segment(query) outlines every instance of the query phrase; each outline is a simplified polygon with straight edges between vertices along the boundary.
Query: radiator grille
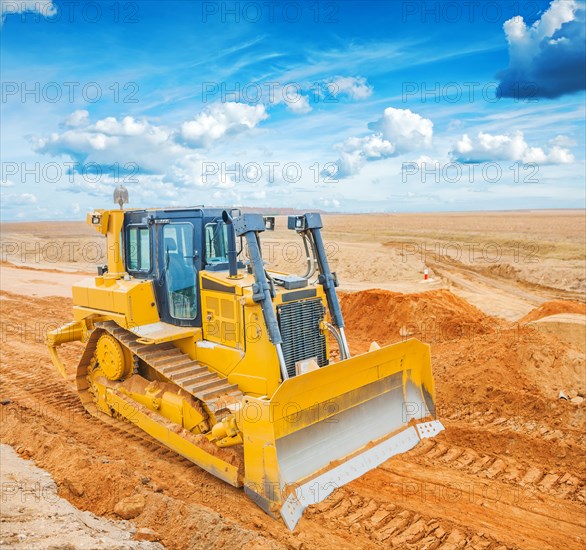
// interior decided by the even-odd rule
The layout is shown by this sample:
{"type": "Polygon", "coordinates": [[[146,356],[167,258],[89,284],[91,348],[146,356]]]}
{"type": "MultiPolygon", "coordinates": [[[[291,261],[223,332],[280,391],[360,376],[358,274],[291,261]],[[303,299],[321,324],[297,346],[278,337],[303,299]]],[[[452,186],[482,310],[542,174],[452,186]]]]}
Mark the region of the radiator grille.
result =
{"type": "Polygon", "coordinates": [[[295,377],[295,362],[315,357],[320,367],[327,365],[325,335],[320,332],[319,326],[325,314],[325,309],[320,299],[313,299],[287,303],[277,307],[278,319],[283,342],[282,347],[288,373],[290,377],[295,377]]]}

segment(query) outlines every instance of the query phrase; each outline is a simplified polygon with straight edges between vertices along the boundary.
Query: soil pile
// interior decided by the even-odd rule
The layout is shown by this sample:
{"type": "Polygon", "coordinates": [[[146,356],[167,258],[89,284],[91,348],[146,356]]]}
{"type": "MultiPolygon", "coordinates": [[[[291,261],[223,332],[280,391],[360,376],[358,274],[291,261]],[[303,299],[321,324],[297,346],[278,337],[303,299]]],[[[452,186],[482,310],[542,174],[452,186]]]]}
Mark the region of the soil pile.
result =
{"type": "Polygon", "coordinates": [[[413,337],[425,342],[432,343],[457,339],[467,336],[492,333],[505,323],[487,315],[461,298],[446,290],[434,290],[413,294],[405,294],[375,289],[353,293],[341,293],[340,300],[348,335],[354,346],[354,351],[366,351],[373,340],[382,345],[413,337]]]}
{"type": "Polygon", "coordinates": [[[586,304],[584,303],[567,300],[555,300],[543,303],[518,321],[522,324],[532,322],[548,316],[564,313],[573,313],[586,315],[586,304]]]}

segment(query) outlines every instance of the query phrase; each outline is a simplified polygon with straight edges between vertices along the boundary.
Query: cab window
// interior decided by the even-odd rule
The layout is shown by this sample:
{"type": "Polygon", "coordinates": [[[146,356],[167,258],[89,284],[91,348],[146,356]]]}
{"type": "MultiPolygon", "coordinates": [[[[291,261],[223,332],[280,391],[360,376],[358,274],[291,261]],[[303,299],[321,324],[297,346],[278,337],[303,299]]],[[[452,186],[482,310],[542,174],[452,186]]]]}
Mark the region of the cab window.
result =
{"type": "Polygon", "coordinates": [[[227,242],[228,238],[227,233],[229,228],[222,222],[217,223],[210,223],[205,226],[206,260],[208,263],[228,262],[227,254],[228,246],[227,242]]]}
{"type": "Polygon", "coordinates": [[[131,271],[149,272],[151,268],[150,244],[149,231],[147,227],[132,226],[128,228],[128,245],[127,250],[128,254],[127,269],[131,271]]]}

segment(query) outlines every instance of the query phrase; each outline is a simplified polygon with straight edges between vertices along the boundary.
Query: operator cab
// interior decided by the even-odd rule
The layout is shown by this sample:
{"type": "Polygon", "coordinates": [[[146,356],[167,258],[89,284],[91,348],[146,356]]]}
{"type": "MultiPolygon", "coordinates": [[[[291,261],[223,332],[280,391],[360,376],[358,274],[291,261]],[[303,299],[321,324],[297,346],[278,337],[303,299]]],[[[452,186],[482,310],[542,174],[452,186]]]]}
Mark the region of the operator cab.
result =
{"type": "MultiPolygon", "coordinates": [[[[229,269],[229,248],[231,227],[222,220],[223,209],[206,209],[195,207],[189,208],[126,211],[123,229],[123,256],[126,260],[126,271],[135,278],[153,280],[158,308],[161,320],[178,326],[202,326],[198,275],[203,270],[220,271],[229,269]]],[[[240,261],[238,267],[244,267],[240,261]]]]}

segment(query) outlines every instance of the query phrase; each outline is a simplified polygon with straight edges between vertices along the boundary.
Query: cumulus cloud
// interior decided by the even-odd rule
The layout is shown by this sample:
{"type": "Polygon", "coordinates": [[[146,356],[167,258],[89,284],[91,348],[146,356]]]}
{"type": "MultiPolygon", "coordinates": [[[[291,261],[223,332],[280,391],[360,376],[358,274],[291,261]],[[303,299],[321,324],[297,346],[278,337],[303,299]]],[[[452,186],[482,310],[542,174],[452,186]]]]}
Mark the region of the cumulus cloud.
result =
{"type": "Polygon", "coordinates": [[[435,168],[441,166],[446,163],[436,158],[433,158],[427,155],[420,155],[415,161],[411,161],[404,163],[404,166],[408,166],[410,168],[414,168],[416,167],[420,170],[425,170],[429,168],[435,168]]]}
{"type": "Polygon", "coordinates": [[[269,91],[262,95],[264,104],[268,107],[284,104],[290,112],[297,115],[306,114],[313,110],[308,94],[310,91],[308,88],[297,83],[286,83],[288,84],[271,86],[269,91]]]}
{"type": "Polygon", "coordinates": [[[398,152],[408,151],[416,148],[427,147],[431,145],[433,133],[433,125],[432,121],[417,114],[408,109],[398,109],[390,107],[385,109],[382,117],[376,121],[369,124],[369,129],[380,132],[384,138],[392,141],[395,145],[398,152]]]}
{"type": "Polygon", "coordinates": [[[335,97],[345,95],[354,100],[363,100],[371,96],[373,90],[364,77],[356,76],[336,76],[324,81],[328,86],[326,91],[335,97]]]}
{"type": "Polygon", "coordinates": [[[252,129],[267,117],[263,105],[254,107],[238,103],[228,103],[211,106],[191,120],[174,129],[152,123],[147,120],[126,116],[121,118],[107,117],[92,123],[86,110],[75,111],[65,120],[62,131],[30,138],[34,151],[56,157],[68,156],[81,165],[98,164],[103,174],[143,174],[158,175],[181,186],[193,185],[200,186],[209,185],[215,181],[213,175],[202,178],[204,157],[196,149],[213,144],[223,138],[252,129]]]}
{"type": "Polygon", "coordinates": [[[377,134],[361,138],[353,137],[348,139],[339,147],[340,153],[340,157],[336,162],[337,170],[336,176],[342,178],[359,172],[367,161],[376,160],[391,157],[395,151],[395,146],[390,142],[384,139],[381,134],[377,134]]]}
{"type": "Polygon", "coordinates": [[[477,163],[501,160],[520,161],[526,163],[549,164],[568,164],[574,162],[574,157],[569,150],[554,144],[547,148],[530,146],[525,140],[523,132],[518,131],[508,135],[496,135],[480,132],[473,138],[465,134],[457,142],[450,153],[454,160],[465,163],[477,163]]]}
{"type": "Polygon", "coordinates": [[[207,147],[219,139],[229,134],[236,134],[256,127],[260,122],[268,117],[264,105],[251,105],[235,102],[217,103],[210,106],[196,116],[194,120],[183,123],[181,127],[181,135],[187,144],[193,147],[207,147]]]}
{"type": "Polygon", "coordinates": [[[337,176],[343,178],[358,173],[366,162],[392,157],[416,149],[428,147],[432,144],[433,130],[433,124],[431,120],[424,118],[408,109],[397,109],[390,107],[385,109],[381,118],[368,124],[368,128],[375,132],[365,137],[351,137],[339,146],[340,156],[336,163],[338,169],[337,176]]]}
{"type": "Polygon", "coordinates": [[[28,13],[37,13],[45,17],[53,17],[57,12],[57,6],[50,0],[0,0],[0,11],[1,15],[0,24],[2,24],[9,15],[28,13]]]}
{"type": "Polygon", "coordinates": [[[55,156],[68,155],[80,163],[94,162],[101,165],[125,164],[131,162],[138,164],[142,172],[155,172],[159,170],[161,160],[164,162],[179,155],[181,148],[173,139],[173,134],[170,130],[127,116],[119,120],[113,117],[108,117],[91,124],[88,117],[78,111],[69,117],[65,131],[53,133],[49,135],[31,138],[33,149],[38,152],[55,156]]]}
{"type": "Polygon", "coordinates": [[[13,181],[9,180],[0,180],[0,187],[5,188],[12,187],[15,185],[13,181]]]}
{"type": "Polygon", "coordinates": [[[89,122],[89,112],[86,110],[76,110],[70,115],[66,118],[64,124],[69,127],[73,128],[81,126],[89,122]]]}
{"type": "Polygon", "coordinates": [[[586,23],[584,3],[573,0],[554,0],[546,12],[529,28],[521,16],[516,16],[505,22],[503,27],[509,46],[509,67],[496,76],[500,79],[499,92],[502,97],[509,97],[529,99],[542,97],[551,98],[586,89],[586,73],[584,69],[586,62],[586,23]]]}
{"type": "Polygon", "coordinates": [[[226,116],[222,118],[218,109],[207,111],[206,115],[215,114],[216,126],[210,123],[207,127],[211,136],[204,131],[197,131],[198,140],[192,139],[189,143],[181,133],[181,126],[175,129],[157,125],[145,119],[138,119],[128,116],[120,118],[108,117],[92,122],[87,111],[76,111],[65,120],[61,131],[47,135],[31,137],[33,151],[55,157],[71,157],[73,166],[64,187],[68,191],[102,197],[111,194],[113,187],[122,182],[132,189],[134,196],[147,202],[164,199],[166,203],[172,205],[179,200],[179,191],[183,200],[191,191],[195,195],[189,200],[202,202],[195,193],[196,188],[220,188],[222,183],[217,173],[207,173],[204,165],[205,157],[192,147],[217,141],[222,137],[255,126],[265,110],[245,109],[235,110],[228,107],[226,116]],[[223,130],[216,128],[223,121],[223,130]],[[93,177],[98,171],[100,176],[93,177]]]}
{"type": "Polygon", "coordinates": [[[298,95],[295,101],[288,101],[287,104],[288,109],[295,114],[306,114],[311,111],[312,111],[312,107],[310,106],[308,97],[303,95],[298,95]]]}
{"type": "Polygon", "coordinates": [[[137,120],[130,116],[125,116],[120,121],[114,117],[107,117],[96,122],[95,129],[99,132],[111,136],[137,136],[144,135],[148,133],[156,132],[158,128],[151,126],[145,121],[141,120],[137,120]]]}

